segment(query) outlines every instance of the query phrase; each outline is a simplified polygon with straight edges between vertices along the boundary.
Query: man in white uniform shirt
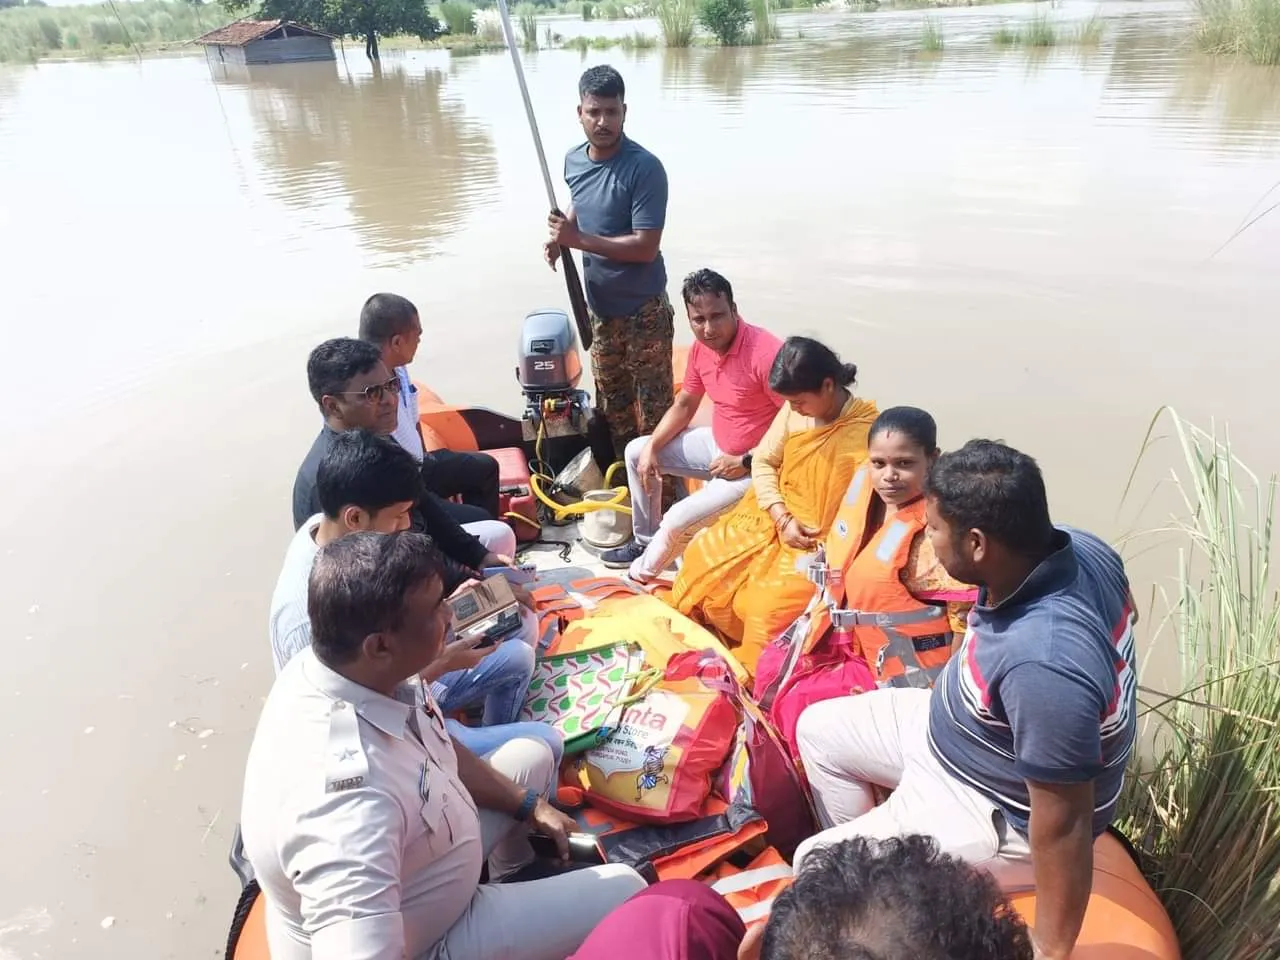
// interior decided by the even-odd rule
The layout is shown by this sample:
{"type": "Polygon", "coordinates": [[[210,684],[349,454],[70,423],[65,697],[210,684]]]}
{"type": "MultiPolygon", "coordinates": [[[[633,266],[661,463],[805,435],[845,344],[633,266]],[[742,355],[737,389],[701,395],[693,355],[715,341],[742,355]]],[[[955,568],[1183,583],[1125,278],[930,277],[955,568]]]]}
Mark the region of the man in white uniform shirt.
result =
{"type": "Polygon", "coordinates": [[[445,602],[441,557],[425,536],[410,532],[383,534],[360,531],[330,542],[318,553],[308,588],[313,644],[290,659],[267,698],[248,757],[241,822],[244,850],[265,895],[268,943],[273,960],[559,960],[573,952],[599,920],[646,884],[636,872],[620,864],[579,870],[528,883],[480,883],[482,863],[488,857],[490,880],[499,880],[533,859],[526,833],[533,830],[552,836],[563,853],[574,822],[543,799],[556,775],[550,749],[540,740],[514,739],[482,759],[450,740],[436,702],[415,678],[441,653],[451,612],[445,602]]]}

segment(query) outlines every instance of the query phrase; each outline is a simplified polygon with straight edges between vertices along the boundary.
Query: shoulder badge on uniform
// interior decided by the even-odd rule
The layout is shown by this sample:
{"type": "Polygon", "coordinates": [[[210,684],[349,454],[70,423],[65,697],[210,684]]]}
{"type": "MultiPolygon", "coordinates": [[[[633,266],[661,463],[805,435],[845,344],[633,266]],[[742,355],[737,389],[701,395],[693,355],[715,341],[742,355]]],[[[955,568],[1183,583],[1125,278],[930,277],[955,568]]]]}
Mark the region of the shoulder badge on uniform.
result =
{"type": "Polygon", "coordinates": [[[326,792],[336,792],[354,788],[364,784],[368,772],[368,762],[360,735],[358,718],[354,706],[344,700],[336,700],[331,706],[329,733],[326,749],[326,792]]]}

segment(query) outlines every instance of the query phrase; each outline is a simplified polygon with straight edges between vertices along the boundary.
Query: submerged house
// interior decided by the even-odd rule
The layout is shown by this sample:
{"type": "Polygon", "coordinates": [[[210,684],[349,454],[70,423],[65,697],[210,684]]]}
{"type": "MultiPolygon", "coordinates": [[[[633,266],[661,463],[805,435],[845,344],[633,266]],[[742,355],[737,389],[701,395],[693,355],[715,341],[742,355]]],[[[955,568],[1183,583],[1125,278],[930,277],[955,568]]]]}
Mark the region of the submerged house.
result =
{"type": "Polygon", "coordinates": [[[335,60],[333,36],[291,21],[275,20],[240,20],[214,30],[191,41],[205,46],[206,58],[211,66],[226,65],[254,65],[335,60]]]}

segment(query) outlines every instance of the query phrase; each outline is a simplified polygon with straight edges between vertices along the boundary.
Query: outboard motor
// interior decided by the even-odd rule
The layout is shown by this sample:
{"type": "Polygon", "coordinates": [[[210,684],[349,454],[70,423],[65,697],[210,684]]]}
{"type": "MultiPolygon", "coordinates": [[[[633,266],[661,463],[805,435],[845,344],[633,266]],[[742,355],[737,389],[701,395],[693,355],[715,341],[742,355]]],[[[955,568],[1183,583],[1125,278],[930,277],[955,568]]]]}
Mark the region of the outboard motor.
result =
{"type": "Polygon", "coordinates": [[[523,434],[525,440],[534,440],[540,431],[545,438],[586,435],[590,400],[586,393],[578,389],[582,368],[574,327],[568,313],[557,309],[543,309],[529,313],[523,320],[516,375],[525,398],[523,434]]]}

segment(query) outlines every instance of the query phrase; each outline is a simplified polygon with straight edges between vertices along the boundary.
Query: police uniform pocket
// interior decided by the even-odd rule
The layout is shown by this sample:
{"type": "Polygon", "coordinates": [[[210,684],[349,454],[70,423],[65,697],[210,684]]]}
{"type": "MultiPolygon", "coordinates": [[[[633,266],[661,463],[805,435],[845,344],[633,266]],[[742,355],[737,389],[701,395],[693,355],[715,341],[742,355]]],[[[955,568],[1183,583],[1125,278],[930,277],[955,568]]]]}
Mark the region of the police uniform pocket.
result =
{"type": "Polygon", "coordinates": [[[427,837],[434,847],[439,842],[448,843],[450,832],[446,815],[446,796],[447,786],[444,772],[427,760],[424,764],[420,775],[419,792],[421,798],[420,815],[427,837]]]}

